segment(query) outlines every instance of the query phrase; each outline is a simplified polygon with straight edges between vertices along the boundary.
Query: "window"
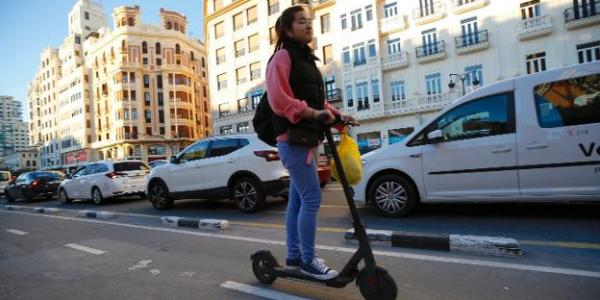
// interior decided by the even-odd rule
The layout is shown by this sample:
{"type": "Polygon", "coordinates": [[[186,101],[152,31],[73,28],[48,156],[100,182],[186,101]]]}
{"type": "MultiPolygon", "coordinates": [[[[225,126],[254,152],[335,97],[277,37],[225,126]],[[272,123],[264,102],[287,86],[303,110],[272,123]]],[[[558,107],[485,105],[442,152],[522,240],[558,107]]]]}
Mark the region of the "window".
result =
{"type": "Polygon", "coordinates": [[[401,46],[400,39],[399,38],[393,39],[387,41],[387,51],[389,55],[390,55],[402,52],[401,51],[401,46]]]}
{"type": "Polygon", "coordinates": [[[433,0],[419,0],[420,13],[420,17],[423,17],[431,15],[435,13],[434,9],[434,5],[433,0]]]}
{"type": "Polygon", "coordinates": [[[232,125],[228,125],[224,126],[221,126],[220,129],[220,133],[221,135],[225,135],[233,133],[232,125]]]}
{"type": "Polygon", "coordinates": [[[372,93],[373,97],[373,101],[374,103],[378,103],[380,100],[380,96],[379,81],[378,79],[374,79],[371,81],[372,93]]]}
{"type": "Polygon", "coordinates": [[[437,36],[436,29],[433,29],[422,32],[423,52],[424,55],[429,55],[438,53],[439,49],[438,50],[437,36]]]}
{"type": "Polygon", "coordinates": [[[375,41],[373,40],[369,40],[368,43],[368,47],[369,57],[373,57],[377,56],[376,46],[375,45],[375,41]]]}
{"type": "Polygon", "coordinates": [[[142,52],[143,54],[147,54],[148,52],[147,43],[148,42],[144,41],[142,43],[142,52]]]}
{"type": "Polygon", "coordinates": [[[372,6],[373,5],[369,5],[365,7],[366,19],[367,21],[371,21],[373,19],[372,6]]]}
{"type": "Polygon", "coordinates": [[[161,45],[158,41],[155,45],[155,53],[157,54],[161,54],[161,45]]]}
{"type": "Polygon", "coordinates": [[[148,58],[147,57],[143,57],[143,65],[148,65],[148,58]]]}
{"type": "Polygon", "coordinates": [[[184,152],[180,155],[179,160],[180,163],[184,163],[196,160],[202,159],[206,157],[206,153],[208,146],[209,142],[207,141],[201,141],[196,143],[184,150],[184,152]]]}
{"type": "Polygon", "coordinates": [[[356,89],[357,101],[358,105],[357,109],[360,110],[368,109],[369,107],[368,94],[368,83],[366,82],[361,82],[356,85],[356,89]]]}
{"type": "Polygon", "coordinates": [[[166,24],[166,28],[167,30],[171,30],[172,28],[172,23],[171,22],[167,22],[166,24]]]}
{"type": "Polygon", "coordinates": [[[347,105],[348,107],[352,107],[353,105],[352,86],[350,85],[346,85],[346,91],[347,105]]]}
{"type": "Polygon", "coordinates": [[[256,92],[252,94],[251,97],[253,109],[257,107],[262,97],[263,92],[256,92]]]}
{"type": "Polygon", "coordinates": [[[479,43],[478,25],[477,21],[477,17],[471,17],[473,18],[466,19],[461,21],[462,42],[462,46],[466,46],[473,45],[479,43]]]}
{"type": "Polygon", "coordinates": [[[236,31],[240,29],[244,26],[243,21],[243,15],[241,12],[236,14],[233,17],[233,27],[234,31],[236,31]]]}
{"type": "Polygon", "coordinates": [[[541,15],[541,5],[539,0],[535,0],[526,2],[520,4],[521,10],[521,14],[522,20],[530,19],[538,17],[541,15]]]}
{"type": "Polygon", "coordinates": [[[249,52],[253,52],[259,49],[259,38],[258,34],[254,34],[248,37],[249,51],[249,52]]]}
{"type": "Polygon", "coordinates": [[[392,17],[398,15],[397,7],[397,3],[395,2],[394,2],[384,5],[384,18],[387,18],[392,17]]]}
{"type": "Polygon", "coordinates": [[[474,83],[472,82],[477,81],[477,85],[483,85],[483,81],[482,66],[480,63],[479,65],[467,66],[465,69],[465,87],[469,87],[473,88],[474,83]]]}
{"type": "Polygon", "coordinates": [[[213,0],[213,12],[215,12],[220,9],[223,8],[223,0],[213,0]]]}
{"type": "Polygon", "coordinates": [[[160,58],[156,58],[156,65],[161,66],[162,64],[162,59],[160,58]]]}
{"type": "Polygon", "coordinates": [[[151,123],[152,117],[152,112],[150,110],[146,110],[145,113],[145,122],[147,123],[151,123]]]}
{"type": "Polygon", "coordinates": [[[223,89],[227,87],[227,75],[226,73],[222,73],[217,76],[217,89],[219,90],[223,89]]]}
{"type": "Polygon", "coordinates": [[[163,120],[165,120],[164,116],[164,112],[163,110],[159,110],[158,113],[159,119],[159,123],[164,123],[165,121],[163,120]]]}
{"type": "Polygon", "coordinates": [[[162,75],[157,75],[157,88],[162,89],[163,87],[162,75]]]}
{"type": "Polygon", "coordinates": [[[346,14],[342,14],[340,17],[341,22],[341,26],[342,30],[345,30],[347,27],[347,23],[346,14]]]}
{"type": "Polygon", "coordinates": [[[350,55],[349,49],[348,48],[344,48],[343,51],[343,61],[344,65],[349,65],[351,60],[350,55]]]}
{"type": "Polygon", "coordinates": [[[135,25],[134,20],[134,19],[130,17],[129,19],[128,17],[128,24],[129,26],[133,26],[135,25]]]}
{"type": "Polygon", "coordinates": [[[361,64],[366,64],[366,56],[364,44],[360,43],[362,44],[355,45],[353,46],[354,62],[354,66],[363,65],[361,64]]]}
{"type": "Polygon", "coordinates": [[[225,53],[225,48],[223,47],[216,50],[216,61],[217,65],[218,65],[225,62],[226,58],[225,53]]]}
{"type": "Polygon", "coordinates": [[[514,106],[511,93],[489,96],[465,103],[447,112],[434,121],[428,130],[428,132],[441,129],[444,141],[448,142],[452,141],[484,137],[503,134],[515,133],[514,118],[514,106]]]}
{"type": "Polygon", "coordinates": [[[434,74],[426,75],[426,85],[427,95],[438,95],[442,93],[441,84],[441,73],[438,73],[434,74]]]}
{"type": "Polygon", "coordinates": [[[247,81],[247,69],[246,67],[242,67],[237,69],[236,70],[236,77],[237,83],[238,85],[243,84],[247,81]]]}
{"type": "Polygon", "coordinates": [[[181,45],[177,44],[175,46],[175,52],[176,54],[180,54],[181,52],[180,46],[181,45]]]}
{"type": "Polygon", "coordinates": [[[84,14],[84,18],[85,20],[89,20],[90,19],[89,14],[89,12],[85,11],[84,14]]]}
{"type": "Polygon", "coordinates": [[[164,97],[163,92],[157,92],[157,101],[159,106],[163,106],[164,104],[164,97]]]}
{"type": "Polygon", "coordinates": [[[269,15],[272,15],[278,12],[279,12],[279,0],[269,0],[268,3],[269,6],[268,11],[269,15]]]}
{"type": "Polygon", "coordinates": [[[321,27],[321,33],[326,33],[330,31],[330,14],[326,13],[328,14],[324,14],[320,17],[321,27]]]}
{"type": "Polygon", "coordinates": [[[362,28],[363,27],[362,22],[362,15],[361,10],[356,10],[351,13],[351,22],[352,26],[351,30],[354,31],[362,28]]]}
{"type": "Polygon", "coordinates": [[[150,93],[148,92],[144,92],[144,97],[145,105],[150,105],[151,103],[150,93]]]}
{"type": "Polygon", "coordinates": [[[250,64],[250,74],[251,80],[253,80],[261,78],[261,71],[259,62],[254,63],[250,64]]]}
{"type": "MultiPolygon", "coordinates": [[[[393,102],[403,100],[407,99],[406,98],[405,84],[404,81],[395,81],[391,82],[391,88],[392,100],[393,102]]],[[[405,101],[404,104],[405,106],[405,101]]]]}
{"type": "Polygon", "coordinates": [[[598,41],[582,44],[576,46],[578,58],[578,63],[585,63],[589,62],[600,61],[600,40],[598,41]]]}
{"type": "Polygon", "coordinates": [[[252,7],[246,10],[247,20],[247,24],[249,25],[256,22],[257,20],[257,7],[255,6],[252,7]]]}
{"type": "Polygon", "coordinates": [[[403,140],[414,131],[414,127],[405,127],[407,128],[403,128],[388,130],[388,140],[390,145],[393,144],[397,143],[403,140]]]}
{"type": "Polygon", "coordinates": [[[223,36],[224,34],[224,22],[222,21],[216,24],[215,25],[214,30],[215,38],[219,38],[223,36]]]}
{"type": "Polygon", "coordinates": [[[327,45],[323,47],[323,60],[324,64],[328,64],[332,62],[333,62],[333,58],[332,45],[327,45]]]}
{"type": "Polygon", "coordinates": [[[553,82],[539,85],[534,88],[534,94],[537,110],[538,121],[541,127],[548,128],[570,126],[595,123],[600,123],[600,75],[595,74],[577,78],[553,82]]]}
{"type": "Polygon", "coordinates": [[[236,58],[244,55],[245,53],[245,42],[242,38],[242,40],[239,40],[234,43],[235,55],[236,58]]]}
{"type": "Polygon", "coordinates": [[[215,140],[211,142],[209,153],[208,157],[215,157],[224,156],[229,154],[239,149],[240,144],[238,139],[218,139],[220,140],[215,140]]]}
{"type": "Polygon", "coordinates": [[[149,88],[150,86],[150,76],[148,75],[143,75],[143,78],[144,88],[149,88]]]}
{"type": "Polygon", "coordinates": [[[546,53],[544,52],[538,52],[540,53],[531,54],[526,56],[526,68],[527,74],[529,74],[541,72],[546,70],[546,53]]]}
{"type": "Polygon", "coordinates": [[[237,132],[240,133],[248,132],[249,130],[249,122],[245,122],[241,123],[238,123],[237,126],[237,132]]]}
{"type": "Polygon", "coordinates": [[[270,27],[269,30],[269,34],[270,44],[272,45],[276,43],[277,41],[277,35],[275,27],[270,27]]]}

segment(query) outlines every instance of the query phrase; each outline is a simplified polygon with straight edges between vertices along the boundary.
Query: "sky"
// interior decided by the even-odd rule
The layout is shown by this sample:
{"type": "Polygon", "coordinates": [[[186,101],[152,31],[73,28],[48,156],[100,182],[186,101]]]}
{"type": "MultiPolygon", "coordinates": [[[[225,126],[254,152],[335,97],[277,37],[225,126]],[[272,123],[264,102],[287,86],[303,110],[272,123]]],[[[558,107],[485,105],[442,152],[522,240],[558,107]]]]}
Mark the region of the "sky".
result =
{"type": "MultiPolygon", "coordinates": [[[[25,120],[28,120],[27,101],[27,88],[29,83],[33,78],[39,66],[39,59],[41,51],[49,46],[56,48],[61,44],[68,33],[68,13],[77,0],[0,0],[0,95],[12,96],[16,99],[23,102],[25,120]]],[[[95,0],[103,5],[108,24],[112,27],[113,21],[111,16],[113,8],[124,5],[130,6],[139,5],[142,12],[142,22],[148,24],[159,24],[159,12],[161,7],[183,13],[188,19],[188,34],[200,39],[204,38],[203,27],[203,0],[95,0]]]]}

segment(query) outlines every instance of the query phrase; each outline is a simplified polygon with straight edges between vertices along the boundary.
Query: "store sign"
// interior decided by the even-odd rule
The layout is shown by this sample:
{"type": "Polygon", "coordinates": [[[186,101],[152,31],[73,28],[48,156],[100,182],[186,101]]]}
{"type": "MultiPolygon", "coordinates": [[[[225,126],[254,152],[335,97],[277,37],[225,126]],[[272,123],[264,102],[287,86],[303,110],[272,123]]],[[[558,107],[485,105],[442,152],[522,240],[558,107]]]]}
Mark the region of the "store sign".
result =
{"type": "Polygon", "coordinates": [[[87,161],[88,157],[86,150],[81,151],[69,153],[64,155],[64,160],[66,164],[69,164],[82,163],[87,161]]]}

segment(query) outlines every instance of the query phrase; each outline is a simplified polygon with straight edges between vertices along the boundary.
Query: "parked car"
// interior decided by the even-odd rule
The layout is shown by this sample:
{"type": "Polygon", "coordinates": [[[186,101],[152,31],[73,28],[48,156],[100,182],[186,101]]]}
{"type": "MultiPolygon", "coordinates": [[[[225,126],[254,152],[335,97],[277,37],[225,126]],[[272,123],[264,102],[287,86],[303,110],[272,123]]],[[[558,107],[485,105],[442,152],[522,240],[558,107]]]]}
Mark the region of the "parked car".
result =
{"type": "Polygon", "coordinates": [[[321,188],[325,187],[327,184],[331,179],[330,163],[326,155],[324,154],[320,154],[318,158],[318,163],[317,167],[319,180],[321,188]]]}
{"type": "Polygon", "coordinates": [[[8,201],[9,202],[13,202],[18,199],[22,199],[26,202],[30,202],[35,198],[41,198],[50,199],[56,196],[58,186],[64,180],[64,176],[62,173],[54,171],[37,171],[35,172],[26,172],[21,174],[13,181],[11,181],[5,190],[5,195],[8,201]]]}
{"type": "Polygon", "coordinates": [[[9,171],[0,171],[0,195],[3,195],[5,191],[6,188],[12,179],[11,174],[9,171]]]}
{"type": "Polygon", "coordinates": [[[356,201],[371,204],[385,216],[405,216],[419,203],[480,202],[531,202],[600,201],[600,61],[557,69],[507,80],[483,87],[461,98],[403,141],[367,154],[363,156],[363,178],[354,188],[356,201]]]}
{"type": "Polygon", "coordinates": [[[152,205],[159,210],[164,210],[172,207],[174,200],[187,198],[212,199],[228,198],[235,202],[239,209],[244,212],[255,212],[263,206],[267,195],[287,197],[289,182],[289,176],[279,159],[277,149],[268,145],[261,141],[253,134],[242,134],[216,137],[200,140],[187,147],[176,157],[172,157],[170,163],[152,170],[147,180],[147,192],[152,205]]]}
{"type": "Polygon", "coordinates": [[[91,199],[97,204],[101,204],[105,203],[106,199],[118,197],[139,195],[144,198],[145,194],[144,189],[145,181],[150,169],[146,164],[140,161],[132,160],[124,161],[101,161],[88,164],[81,167],[65,180],[59,187],[59,201],[64,204],[70,203],[74,199],[91,199]]]}
{"type": "Polygon", "coordinates": [[[170,161],[164,160],[160,159],[162,160],[155,160],[148,163],[150,164],[148,164],[150,168],[153,168],[157,166],[163,165],[168,163],[170,161]]]}

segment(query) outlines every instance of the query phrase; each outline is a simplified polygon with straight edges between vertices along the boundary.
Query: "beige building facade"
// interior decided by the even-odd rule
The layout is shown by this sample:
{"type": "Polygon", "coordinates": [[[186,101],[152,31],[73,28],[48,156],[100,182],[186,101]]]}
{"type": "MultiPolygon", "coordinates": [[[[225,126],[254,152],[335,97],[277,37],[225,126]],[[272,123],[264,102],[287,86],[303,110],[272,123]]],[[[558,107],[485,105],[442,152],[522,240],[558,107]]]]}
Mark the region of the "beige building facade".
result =
{"type": "Polygon", "coordinates": [[[38,150],[34,148],[28,148],[30,149],[25,149],[14,152],[5,156],[4,166],[11,171],[30,170],[36,170],[38,163],[38,150]]]}
{"type": "Polygon", "coordinates": [[[574,64],[600,60],[600,1],[564,0],[419,0],[401,1],[393,0],[297,1],[215,0],[205,2],[205,23],[207,50],[211,74],[210,83],[213,101],[215,132],[223,134],[235,132],[235,124],[251,119],[253,112],[241,109],[238,100],[254,88],[264,86],[264,69],[273,49],[269,45],[269,30],[283,9],[297,2],[309,2],[313,12],[314,44],[315,53],[321,60],[321,67],[328,94],[342,97],[328,97],[361,122],[361,126],[352,129],[352,133],[363,151],[386,146],[399,141],[463,94],[485,85],[513,77],[574,64]],[[245,59],[235,57],[237,40],[248,38],[258,33],[260,44],[259,51],[245,59]],[[240,85],[236,79],[237,69],[244,66],[251,70],[253,61],[258,63],[261,78],[257,78],[249,85],[240,85]],[[246,18],[255,6],[258,21],[248,24],[246,18]],[[244,26],[238,27],[240,13],[244,26]]]}
{"type": "MultiPolygon", "coordinates": [[[[33,108],[39,99],[52,99],[53,115],[47,116],[42,105],[39,119],[34,107],[31,120],[33,129],[38,123],[45,125],[44,117],[54,117],[56,122],[51,122],[54,135],[46,137],[45,126],[33,131],[42,150],[55,147],[59,154],[55,164],[44,163],[47,155],[42,155],[41,168],[74,168],[88,161],[107,159],[140,159],[146,161],[166,159],[180,148],[202,137],[211,135],[206,61],[204,47],[202,43],[187,36],[187,20],[185,16],[176,12],[160,9],[160,25],[143,24],[140,6],[124,6],[113,9],[113,27],[70,23],[72,34],[67,37],[59,49],[54,51],[60,73],[51,92],[43,88],[45,75],[37,76],[30,90],[30,103],[33,108]],[[97,29],[85,37],[85,28],[97,29]]],[[[90,21],[99,20],[92,11],[100,4],[84,0],[80,0],[69,15],[74,16],[90,16],[90,21]]],[[[43,55],[42,73],[47,64],[43,55]]],[[[71,20],[83,19],[71,16],[71,20]]]]}

